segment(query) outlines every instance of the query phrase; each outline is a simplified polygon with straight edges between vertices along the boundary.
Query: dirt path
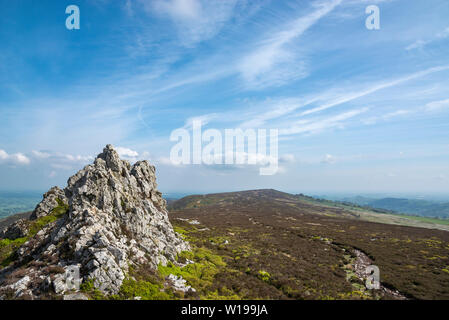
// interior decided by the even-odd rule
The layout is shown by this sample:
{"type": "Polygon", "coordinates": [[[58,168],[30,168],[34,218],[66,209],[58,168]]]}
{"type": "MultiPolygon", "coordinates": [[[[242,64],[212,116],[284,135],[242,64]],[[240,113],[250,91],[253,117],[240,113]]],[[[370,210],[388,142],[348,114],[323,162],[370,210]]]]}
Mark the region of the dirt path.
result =
{"type": "MultiPolygon", "coordinates": [[[[372,261],[365,253],[358,249],[354,249],[353,252],[355,254],[356,258],[353,264],[354,272],[361,280],[365,282],[367,277],[366,270],[368,266],[372,265],[372,261]]],[[[400,300],[407,300],[406,296],[401,293],[397,290],[392,290],[382,285],[382,270],[380,270],[380,289],[385,295],[393,297],[400,300]]]]}

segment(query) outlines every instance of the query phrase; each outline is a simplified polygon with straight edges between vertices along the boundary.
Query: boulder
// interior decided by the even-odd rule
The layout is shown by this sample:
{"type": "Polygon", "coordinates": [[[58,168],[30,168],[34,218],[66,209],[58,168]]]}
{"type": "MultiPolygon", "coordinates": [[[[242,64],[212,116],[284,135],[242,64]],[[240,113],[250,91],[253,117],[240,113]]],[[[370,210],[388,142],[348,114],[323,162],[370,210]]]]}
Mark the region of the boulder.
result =
{"type": "Polygon", "coordinates": [[[24,219],[20,219],[9,226],[0,231],[0,239],[7,239],[14,240],[18,238],[26,237],[28,235],[29,231],[29,225],[28,221],[24,219]]]}

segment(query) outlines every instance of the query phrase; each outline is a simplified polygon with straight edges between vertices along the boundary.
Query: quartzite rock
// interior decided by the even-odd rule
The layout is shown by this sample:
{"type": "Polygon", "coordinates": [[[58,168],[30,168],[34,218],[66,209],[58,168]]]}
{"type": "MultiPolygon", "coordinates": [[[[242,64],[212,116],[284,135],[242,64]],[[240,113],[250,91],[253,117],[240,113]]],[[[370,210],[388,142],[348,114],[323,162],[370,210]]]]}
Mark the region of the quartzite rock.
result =
{"type": "Polygon", "coordinates": [[[69,291],[68,281],[64,281],[68,272],[72,272],[78,268],[84,281],[91,279],[96,287],[106,294],[117,294],[128,270],[129,265],[148,264],[154,268],[160,263],[165,264],[169,261],[175,262],[175,257],[180,251],[189,250],[189,246],[175,233],[168,219],[165,200],[157,189],[155,172],[155,168],[146,161],[140,161],[131,166],[129,162],[122,160],[112,146],[108,144],[92,164],[88,165],[69,179],[67,187],[63,190],[55,187],[45,194],[42,201],[33,212],[32,220],[49,214],[58,203],[57,198],[69,205],[69,210],[62,218],[49,224],[17,251],[17,263],[0,271],[0,295],[6,278],[20,267],[30,279],[23,289],[23,282],[20,283],[21,292],[31,289],[34,299],[51,287],[59,294],[69,291]],[[56,275],[50,275],[50,268],[61,271],[56,275]],[[31,259],[33,267],[28,266],[31,259]]]}
{"type": "Polygon", "coordinates": [[[57,200],[58,198],[64,202],[67,202],[67,200],[63,190],[56,186],[56,187],[51,188],[48,192],[43,195],[43,200],[38,204],[30,217],[30,220],[35,220],[41,217],[48,215],[58,204],[57,200]]]}

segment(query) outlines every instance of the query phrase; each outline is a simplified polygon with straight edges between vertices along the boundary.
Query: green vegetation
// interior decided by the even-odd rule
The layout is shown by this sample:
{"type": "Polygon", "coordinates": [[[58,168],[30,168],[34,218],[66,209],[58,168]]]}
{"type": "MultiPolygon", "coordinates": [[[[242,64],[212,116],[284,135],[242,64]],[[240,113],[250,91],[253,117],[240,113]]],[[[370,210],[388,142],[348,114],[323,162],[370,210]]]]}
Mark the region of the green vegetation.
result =
{"type": "Polygon", "coordinates": [[[438,224],[444,225],[448,225],[449,227],[449,219],[444,219],[425,217],[418,216],[404,215],[402,214],[399,216],[404,217],[410,219],[419,221],[424,222],[438,224]]]}
{"type": "Polygon", "coordinates": [[[131,299],[135,297],[141,297],[141,300],[166,300],[173,299],[175,295],[163,291],[163,285],[146,281],[139,281],[133,280],[128,278],[124,280],[119,293],[118,296],[112,297],[118,299],[131,299]]]}
{"type": "Polygon", "coordinates": [[[392,198],[385,198],[377,199],[358,196],[354,197],[349,197],[344,199],[344,201],[331,201],[337,203],[345,203],[354,206],[359,206],[366,209],[384,211],[388,213],[405,214],[411,216],[416,215],[424,217],[447,219],[449,218],[449,203],[443,203],[418,199],[392,198]]]}
{"type": "MultiPolygon", "coordinates": [[[[385,208],[376,206],[369,202],[374,199],[359,197],[349,198],[358,203],[343,201],[335,201],[324,199],[320,199],[300,194],[301,195],[297,195],[298,200],[309,204],[322,206],[334,209],[342,209],[335,213],[323,212],[322,214],[331,217],[347,217],[362,220],[390,224],[397,224],[401,225],[422,227],[440,229],[449,231],[449,220],[443,211],[439,211],[435,209],[433,214],[423,213],[408,210],[403,212],[409,212],[413,214],[405,214],[400,211],[389,210],[386,204],[385,208]]],[[[385,199],[387,204],[389,200],[393,201],[397,200],[401,203],[408,199],[385,199]]],[[[414,203],[413,199],[408,202],[414,203]]]]}
{"type": "Polygon", "coordinates": [[[270,281],[271,277],[271,276],[268,272],[261,270],[259,271],[258,272],[258,277],[263,281],[268,283],[270,281]]]}
{"type": "MultiPolygon", "coordinates": [[[[214,256],[219,256],[226,265],[214,269],[213,274],[199,290],[197,298],[208,299],[236,298],[241,299],[397,299],[394,290],[407,297],[419,299],[449,299],[447,288],[449,281],[448,253],[449,247],[449,232],[427,228],[404,227],[399,224],[422,225],[419,221],[400,216],[371,211],[361,207],[357,209],[343,204],[337,206],[295,196],[269,190],[258,190],[217,195],[195,196],[174,203],[169,217],[176,230],[198,248],[205,248],[214,256]],[[372,291],[365,288],[364,280],[358,277],[355,271],[356,259],[355,250],[365,253],[365,257],[380,269],[382,283],[393,291],[372,291]],[[178,218],[196,220],[201,224],[194,226],[178,218]]],[[[197,289],[193,284],[200,279],[200,270],[179,269],[171,265],[160,269],[164,273],[175,273],[189,279],[188,283],[197,289]]],[[[193,260],[192,254],[182,253],[177,258],[193,260]]]]}
{"type": "Polygon", "coordinates": [[[5,267],[7,266],[13,261],[14,257],[13,253],[22,245],[28,240],[28,237],[22,237],[24,238],[19,238],[14,240],[6,239],[4,239],[0,240],[0,265],[1,267],[5,267]]]}
{"type": "Polygon", "coordinates": [[[15,253],[18,248],[26,242],[32,238],[41,230],[46,226],[51,223],[59,219],[68,212],[69,206],[59,199],[57,199],[58,205],[46,216],[37,219],[33,221],[28,221],[28,229],[29,231],[27,236],[22,238],[14,239],[16,240],[4,239],[0,240],[0,264],[3,268],[7,266],[14,261],[15,257],[15,253]]]}
{"type": "Polygon", "coordinates": [[[206,293],[207,289],[213,282],[215,276],[220,270],[226,266],[222,259],[219,255],[213,254],[212,251],[205,248],[194,248],[192,253],[182,253],[180,257],[186,258],[188,257],[196,263],[186,265],[181,268],[170,262],[165,266],[159,264],[158,269],[159,273],[164,277],[173,274],[177,276],[180,276],[187,281],[187,283],[193,287],[199,292],[203,294],[206,293]]]}
{"type": "Polygon", "coordinates": [[[105,300],[106,298],[101,291],[94,286],[94,280],[92,279],[90,279],[81,284],[80,289],[80,291],[88,295],[90,299],[95,300],[105,300]]]}

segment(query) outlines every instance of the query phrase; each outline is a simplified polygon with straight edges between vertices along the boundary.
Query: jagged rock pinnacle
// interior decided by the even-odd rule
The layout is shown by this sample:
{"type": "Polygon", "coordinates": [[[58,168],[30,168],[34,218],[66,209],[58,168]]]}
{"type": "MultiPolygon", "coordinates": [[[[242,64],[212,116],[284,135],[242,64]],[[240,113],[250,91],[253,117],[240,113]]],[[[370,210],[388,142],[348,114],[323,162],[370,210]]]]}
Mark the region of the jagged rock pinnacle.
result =
{"type": "Polygon", "coordinates": [[[103,152],[97,156],[97,159],[101,159],[105,161],[106,162],[106,166],[112,170],[118,172],[120,168],[121,161],[119,155],[113,147],[112,145],[108,144],[103,150],[103,152]]]}
{"type": "Polygon", "coordinates": [[[75,267],[80,268],[83,281],[92,280],[95,286],[105,294],[113,294],[117,293],[128,271],[129,265],[146,264],[156,268],[159,263],[165,264],[169,261],[175,261],[176,254],[190,247],[176,235],[168,219],[165,200],[157,189],[155,169],[148,161],[139,161],[132,166],[128,161],[122,160],[111,145],[107,145],[94,161],[68,179],[67,187],[63,190],[56,187],[47,192],[32,214],[32,220],[48,216],[54,216],[56,211],[66,207],[66,213],[47,225],[35,235],[28,235],[29,239],[17,250],[14,264],[0,271],[0,297],[6,283],[12,283],[11,277],[20,269],[28,275],[28,280],[20,284],[18,295],[26,294],[34,298],[49,290],[54,290],[58,295],[68,290],[62,278],[63,274],[53,275],[47,274],[50,266],[68,269],[75,267]]]}

